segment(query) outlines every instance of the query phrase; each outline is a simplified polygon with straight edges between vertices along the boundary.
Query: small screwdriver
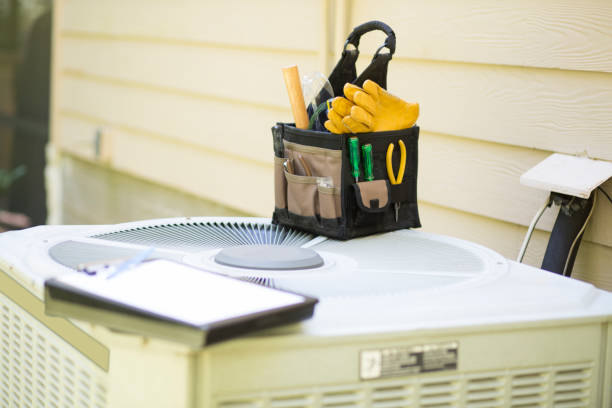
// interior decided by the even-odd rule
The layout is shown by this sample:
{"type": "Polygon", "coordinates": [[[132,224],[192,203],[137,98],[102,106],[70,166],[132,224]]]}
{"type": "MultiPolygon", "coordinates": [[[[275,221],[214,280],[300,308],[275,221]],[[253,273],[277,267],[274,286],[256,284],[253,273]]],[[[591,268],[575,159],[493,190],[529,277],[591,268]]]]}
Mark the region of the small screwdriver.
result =
{"type": "Polygon", "coordinates": [[[373,171],[372,144],[366,144],[361,147],[362,149],[364,165],[364,177],[365,181],[370,181],[374,180],[373,171]]]}
{"type": "Polygon", "coordinates": [[[349,137],[349,154],[351,166],[351,173],[355,179],[355,183],[359,181],[360,172],[359,167],[360,160],[359,147],[359,139],[356,137],[349,137]]]}

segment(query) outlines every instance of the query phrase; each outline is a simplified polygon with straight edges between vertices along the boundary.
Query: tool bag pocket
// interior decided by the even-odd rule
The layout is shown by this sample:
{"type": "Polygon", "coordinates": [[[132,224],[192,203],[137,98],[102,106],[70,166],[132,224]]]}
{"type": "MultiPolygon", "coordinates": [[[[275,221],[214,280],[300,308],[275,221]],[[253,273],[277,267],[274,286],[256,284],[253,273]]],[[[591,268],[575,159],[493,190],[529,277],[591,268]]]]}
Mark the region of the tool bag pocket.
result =
{"type": "Polygon", "coordinates": [[[278,123],[273,129],[273,133],[276,156],[275,161],[275,209],[272,222],[339,239],[345,239],[399,229],[420,227],[416,196],[416,188],[418,161],[418,138],[419,130],[417,126],[399,131],[352,134],[340,134],[298,129],[291,124],[278,123]],[[360,144],[372,144],[373,181],[364,181],[363,159],[361,161],[360,178],[357,183],[351,171],[348,144],[349,137],[358,137],[360,144]],[[393,143],[395,147],[391,160],[394,173],[398,173],[402,156],[399,147],[400,139],[405,145],[405,167],[401,184],[393,184],[389,181],[386,158],[389,144],[393,143]],[[288,172],[282,164],[290,160],[292,173],[288,172]],[[286,183],[276,177],[280,170],[286,183]],[[396,221],[395,204],[399,204],[396,221]]]}
{"type": "Polygon", "coordinates": [[[376,180],[372,181],[360,182],[354,184],[355,198],[358,206],[360,210],[366,213],[378,213],[386,211],[391,202],[389,195],[390,195],[390,183],[386,180],[376,180]]]}
{"type": "Polygon", "coordinates": [[[315,146],[292,142],[285,139],[283,142],[284,150],[284,158],[291,160],[295,170],[295,174],[322,178],[327,177],[331,179],[329,184],[333,186],[339,186],[341,181],[342,151],[315,146]]]}
{"type": "Polygon", "coordinates": [[[330,134],[325,132],[305,131],[280,124],[273,128],[275,148],[275,210],[273,218],[274,222],[299,228],[319,234],[328,235],[327,231],[337,230],[342,212],[341,195],[343,154],[341,145],[338,140],[329,139],[332,143],[326,142],[330,134]],[[281,171],[284,180],[280,180],[277,176],[281,171]],[[309,136],[314,133],[318,135],[313,138],[309,136]]]}
{"type": "Polygon", "coordinates": [[[275,208],[286,208],[287,206],[286,197],[287,199],[287,184],[286,177],[284,173],[283,164],[286,158],[274,156],[274,180],[275,202],[275,208]]]}
{"type": "Polygon", "coordinates": [[[336,221],[340,216],[342,211],[341,206],[341,192],[340,188],[320,185],[318,187],[318,193],[320,205],[320,216],[322,220],[332,220],[336,221]]]}
{"type": "Polygon", "coordinates": [[[288,211],[299,216],[308,217],[315,217],[319,212],[319,205],[317,183],[319,178],[310,176],[302,176],[288,173],[286,170],[285,175],[287,182],[287,207],[288,211]]]}
{"type": "MultiPolygon", "coordinates": [[[[417,199],[418,145],[419,126],[410,127],[412,128],[395,131],[352,134],[344,135],[348,147],[348,137],[358,137],[360,146],[367,144],[372,144],[373,180],[355,182],[351,169],[348,152],[346,156],[347,165],[344,180],[345,184],[352,188],[351,194],[347,194],[345,215],[348,235],[353,236],[360,236],[406,228],[416,228],[421,226],[418,212],[417,199]],[[403,176],[400,183],[393,185],[388,174],[390,169],[394,177],[400,176],[401,161],[405,162],[403,176]],[[392,143],[393,148],[389,169],[387,163],[387,152],[392,143]],[[404,144],[405,154],[403,161],[400,146],[400,141],[404,144]]],[[[364,175],[364,170],[361,166],[359,174],[364,175]]],[[[360,160],[363,167],[364,161],[360,160]]]]}

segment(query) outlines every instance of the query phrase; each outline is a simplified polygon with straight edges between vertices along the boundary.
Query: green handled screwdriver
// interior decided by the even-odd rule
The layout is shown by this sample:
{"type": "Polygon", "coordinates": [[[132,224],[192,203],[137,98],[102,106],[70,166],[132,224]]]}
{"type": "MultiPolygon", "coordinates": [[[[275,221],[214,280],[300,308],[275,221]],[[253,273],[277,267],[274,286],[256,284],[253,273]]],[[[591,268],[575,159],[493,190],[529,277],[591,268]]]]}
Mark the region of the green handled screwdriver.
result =
{"type": "Polygon", "coordinates": [[[351,166],[351,173],[355,179],[355,183],[359,181],[360,172],[359,167],[360,158],[359,149],[359,139],[356,137],[349,137],[349,154],[351,166]]]}
{"type": "Polygon", "coordinates": [[[365,181],[370,181],[374,180],[373,171],[372,144],[366,144],[362,145],[362,149],[364,165],[364,177],[365,181]]]}

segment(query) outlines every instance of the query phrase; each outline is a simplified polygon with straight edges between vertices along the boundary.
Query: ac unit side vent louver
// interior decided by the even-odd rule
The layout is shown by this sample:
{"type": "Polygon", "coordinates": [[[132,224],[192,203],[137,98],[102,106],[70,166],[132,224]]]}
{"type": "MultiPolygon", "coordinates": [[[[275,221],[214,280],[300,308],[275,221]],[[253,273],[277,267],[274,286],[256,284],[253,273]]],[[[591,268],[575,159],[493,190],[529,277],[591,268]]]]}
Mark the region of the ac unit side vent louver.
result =
{"type": "Polygon", "coordinates": [[[458,389],[458,385],[452,381],[444,381],[437,380],[433,381],[421,382],[419,402],[421,407],[428,408],[448,408],[455,406],[458,401],[458,395],[456,392],[458,389]]]}
{"type": "Polygon", "coordinates": [[[98,239],[126,243],[149,246],[157,248],[179,250],[187,252],[196,252],[208,249],[222,248],[241,245],[263,245],[300,246],[313,239],[313,235],[293,229],[273,224],[237,222],[179,222],[181,223],[161,224],[110,232],[91,236],[98,239]]]}
{"type": "Polygon", "coordinates": [[[426,378],[410,377],[357,383],[331,387],[318,387],[307,390],[266,390],[259,394],[247,394],[225,398],[219,398],[216,407],[221,408],[240,408],[244,407],[273,408],[285,408],[306,407],[311,408],[354,407],[393,408],[448,408],[453,407],[476,408],[543,408],[547,407],[566,408],[585,408],[589,406],[588,392],[592,370],[592,362],[570,366],[556,366],[523,370],[482,373],[466,373],[451,377],[432,377],[426,378]]]}
{"type": "Polygon", "coordinates": [[[589,391],[591,384],[591,370],[581,367],[557,371],[554,376],[554,386],[553,403],[555,407],[572,408],[578,408],[587,407],[589,402],[589,391]]]}
{"type": "Polygon", "coordinates": [[[467,408],[497,408],[503,406],[504,388],[504,381],[497,377],[489,377],[487,378],[477,378],[468,380],[465,389],[465,399],[467,408]]]}
{"type": "Polygon", "coordinates": [[[398,385],[400,386],[375,387],[371,392],[371,408],[383,408],[408,407],[412,404],[414,397],[414,386],[398,385]]]}
{"type": "Polygon", "coordinates": [[[351,389],[339,390],[327,392],[322,395],[320,400],[321,402],[321,407],[326,408],[334,408],[338,407],[347,408],[357,408],[361,404],[359,404],[363,397],[358,393],[356,389],[352,388],[351,389]]]}
{"type": "Polygon", "coordinates": [[[62,339],[6,297],[0,293],[0,406],[31,407],[69,407],[102,408],[106,407],[106,387],[101,383],[102,373],[93,374],[96,368],[73,348],[67,346],[62,339]]]}
{"type": "Polygon", "coordinates": [[[234,401],[232,402],[228,402],[221,405],[224,408],[259,408],[261,405],[253,401],[234,401]]]}
{"type": "Polygon", "coordinates": [[[504,405],[502,401],[494,399],[489,399],[491,400],[483,400],[468,402],[463,406],[466,408],[500,408],[504,407],[504,405]]]}
{"type": "Polygon", "coordinates": [[[548,388],[548,377],[549,373],[533,370],[512,376],[511,381],[510,400],[512,408],[542,407],[547,402],[548,388]]]}

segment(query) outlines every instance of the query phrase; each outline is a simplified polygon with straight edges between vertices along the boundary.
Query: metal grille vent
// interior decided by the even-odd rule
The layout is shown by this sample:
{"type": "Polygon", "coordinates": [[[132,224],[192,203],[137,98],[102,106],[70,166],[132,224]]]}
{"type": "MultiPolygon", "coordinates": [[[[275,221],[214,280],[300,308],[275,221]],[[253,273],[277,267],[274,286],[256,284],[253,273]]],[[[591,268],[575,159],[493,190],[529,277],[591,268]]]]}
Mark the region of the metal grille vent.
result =
{"type": "Polygon", "coordinates": [[[70,345],[20,308],[4,295],[0,295],[0,407],[96,408],[106,408],[106,391],[103,372],[73,349],[70,345]]]}
{"type": "Polygon", "coordinates": [[[324,408],[340,407],[347,408],[356,408],[361,407],[361,402],[363,398],[363,393],[356,391],[352,385],[351,387],[345,387],[327,390],[326,392],[322,393],[320,400],[320,406],[324,408]]]}
{"type": "Polygon", "coordinates": [[[413,387],[408,387],[402,382],[397,384],[389,383],[383,386],[373,388],[370,395],[370,399],[372,408],[399,408],[411,406],[412,403],[415,397],[415,393],[413,387]]]}
{"type": "Polygon", "coordinates": [[[426,382],[421,385],[419,395],[420,407],[425,408],[452,408],[456,406],[459,398],[457,391],[459,390],[458,384],[454,381],[441,381],[439,382],[426,382]]]}
{"type": "Polygon", "coordinates": [[[531,408],[540,407],[547,401],[548,381],[548,377],[549,373],[537,371],[522,374],[518,374],[512,377],[511,382],[511,386],[510,397],[511,407],[522,408],[531,408]]]}
{"type": "Polygon", "coordinates": [[[319,386],[308,389],[290,390],[265,390],[256,394],[247,394],[217,397],[215,407],[220,408],[353,408],[361,407],[384,408],[452,408],[456,407],[475,408],[525,408],[529,407],[586,408],[590,403],[592,364],[587,363],[568,366],[558,366],[484,373],[460,373],[454,376],[444,377],[417,376],[399,379],[355,383],[338,386],[319,386]]]}
{"type": "Polygon", "coordinates": [[[157,248],[170,249],[191,252],[241,245],[267,245],[300,246],[311,240],[313,235],[289,228],[272,224],[237,222],[179,222],[181,223],[161,224],[134,228],[91,236],[91,238],[149,246],[157,248]]]}
{"type": "Polygon", "coordinates": [[[467,381],[465,389],[466,398],[465,398],[467,406],[477,408],[497,408],[503,406],[504,388],[505,383],[502,378],[493,376],[489,377],[481,377],[469,379],[467,381]]]}
{"type": "Polygon", "coordinates": [[[591,387],[591,370],[581,367],[577,367],[555,372],[553,383],[554,387],[553,401],[555,407],[576,408],[586,407],[589,400],[589,390],[591,387]]]}
{"type": "Polygon", "coordinates": [[[307,395],[293,395],[291,396],[284,396],[277,398],[271,398],[270,404],[276,408],[306,408],[310,406],[311,402],[311,398],[307,395]]]}

